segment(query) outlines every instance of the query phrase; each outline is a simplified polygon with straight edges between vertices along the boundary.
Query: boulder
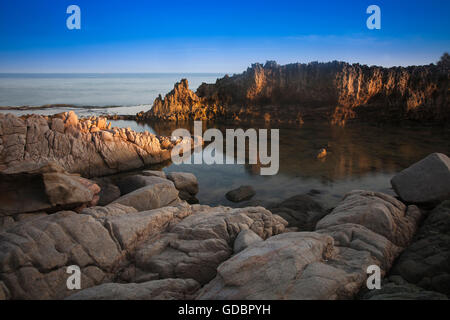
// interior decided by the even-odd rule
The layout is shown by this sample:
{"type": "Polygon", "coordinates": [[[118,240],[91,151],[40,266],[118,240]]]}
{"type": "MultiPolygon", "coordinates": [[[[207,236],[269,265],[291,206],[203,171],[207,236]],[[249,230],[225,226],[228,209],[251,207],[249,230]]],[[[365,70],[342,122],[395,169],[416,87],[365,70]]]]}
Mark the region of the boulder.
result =
{"type": "Polygon", "coordinates": [[[26,162],[9,168],[0,173],[0,216],[12,215],[30,212],[44,211],[51,212],[62,210],[73,209],[95,205],[98,200],[98,195],[100,188],[93,182],[75,175],[69,174],[62,168],[55,163],[36,163],[26,162]]]}
{"type": "Polygon", "coordinates": [[[434,153],[430,155],[394,176],[391,181],[392,186],[401,199],[408,203],[416,203],[420,204],[431,203],[438,203],[450,198],[450,159],[445,155],[441,153],[434,153]]]}
{"type": "Polygon", "coordinates": [[[179,201],[178,195],[178,191],[175,187],[172,182],[167,180],[156,177],[144,177],[148,180],[152,180],[153,183],[122,196],[114,201],[113,203],[119,203],[127,206],[131,206],[135,208],[139,211],[145,211],[170,205],[179,201]]]}
{"type": "MultiPolygon", "coordinates": [[[[133,208],[117,204],[111,204],[106,207],[85,208],[81,214],[69,211],[62,211],[54,214],[17,222],[11,227],[0,232],[0,280],[8,290],[10,299],[61,299],[75,292],[67,289],[66,282],[68,278],[67,267],[74,264],[80,267],[82,289],[115,280],[133,263],[135,248],[149,237],[156,236],[192,213],[188,204],[182,204],[177,207],[168,207],[148,212],[138,212],[133,208]]],[[[141,280],[146,274],[140,273],[141,280]]]]}
{"type": "Polygon", "coordinates": [[[12,299],[49,299],[62,298],[73,292],[67,289],[66,283],[68,276],[65,269],[71,265],[78,265],[81,270],[81,284],[83,289],[100,283],[114,275],[123,257],[122,252],[106,228],[99,221],[88,215],[79,214],[69,211],[62,211],[58,213],[16,223],[13,227],[0,232],[0,279],[8,289],[12,299]]]}
{"type": "Polygon", "coordinates": [[[385,237],[397,246],[406,247],[409,243],[416,229],[422,214],[416,206],[406,206],[402,203],[391,196],[378,192],[355,190],[345,195],[343,199],[332,212],[319,221],[316,226],[316,230],[328,228],[346,223],[352,223],[364,226],[370,230],[385,237]]]}
{"type": "Polygon", "coordinates": [[[242,230],[238,235],[234,243],[233,250],[235,254],[245,249],[249,246],[253,244],[263,240],[261,237],[251,230],[242,230]]]}
{"type": "Polygon", "coordinates": [[[352,299],[357,296],[367,279],[367,268],[373,265],[380,266],[381,276],[386,274],[403,248],[399,246],[409,243],[422,213],[413,207],[410,211],[402,204],[393,198],[383,194],[364,191],[353,191],[345,196],[339,206],[317,223],[316,232],[289,232],[269,238],[264,241],[253,244],[224,262],[218,267],[216,277],[200,290],[196,299],[352,299]],[[380,224],[375,218],[380,218],[380,224]]]}
{"type": "Polygon", "coordinates": [[[251,199],[255,194],[255,193],[254,189],[250,186],[241,186],[238,188],[230,191],[226,193],[226,198],[230,201],[235,202],[239,202],[251,199]]]}
{"type": "Polygon", "coordinates": [[[66,298],[68,300],[191,300],[194,293],[201,287],[195,280],[189,279],[164,279],[162,280],[157,280],[136,284],[138,283],[129,283],[125,284],[121,283],[108,283],[82,290],[66,298]]]}
{"type": "Polygon", "coordinates": [[[82,290],[105,283],[116,282],[126,282],[141,283],[151,281],[154,283],[140,286],[123,286],[112,293],[107,290],[93,290],[100,297],[117,297],[132,294],[133,289],[139,297],[165,298],[174,297],[183,298],[197,290],[198,286],[191,279],[204,284],[214,277],[218,265],[231,256],[233,243],[240,231],[250,229],[263,238],[282,232],[286,222],[279,217],[262,208],[231,209],[222,207],[191,206],[182,201],[179,205],[138,212],[135,208],[116,203],[110,204],[104,207],[87,207],[79,214],[69,211],[63,211],[53,214],[20,221],[0,232],[0,294],[7,299],[60,299],[72,295],[75,291],[68,290],[66,284],[68,278],[67,267],[71,265],[80,266],[82,290]],[[158,283],[152,281],[170,278],[186,279],[186,283],[179,280],[158,283]],[[193,290],[184,289],[184,283],[193,290]],[[145,293],[138,288],[147,288],[145,293]]]}
{"type": "Polygon", "coordinates": [[[233,252],[233,243],[241,231],[250,229],[260,237],[266,239],[271,236],[283,232],[287,223],[281,218],[260,207],[256,208],[243,208],[235,209],[224,207],[213,207],[197,205],[192,205],[192,213],[180,222],[169,228],[157,238],[150,238],[139,247],[136,252],[136,267],[148,273],[157,273],[159,278],[176,278],[193,279],[202,284],[209,282],[216,274],[217,266],[231,256],[233,252]]]}
{"type": "Polygon", "coordinates": [[[268,208],[272,213],[277,214],[284,218],[289,223],[289,227],[295,227],[302,231],[314,231],[317,222],[326,215],[327,211],[309,195],[296,195],[280,203],[273,205],[268,208]]]}
{"type": "Polygon", "coordinates": [[[179,191],[179,195],[182,200],[186,200],[190,203],[199,203],[195,196],[199,190],[198,183],[197,179],[195,175],[191,173],[177,172],[171,172],[167,174],[167,178],[173,182],[175,186],[179,191]]]}
{"type": "Polygon", "coordinates": [[[427,290],[436,291],[450,296],[450,201],[445,201],[431,211],[416,235],[413,242],[401,255],[392,269],[392,274],[399,275],[409,282],[427,290]]]}

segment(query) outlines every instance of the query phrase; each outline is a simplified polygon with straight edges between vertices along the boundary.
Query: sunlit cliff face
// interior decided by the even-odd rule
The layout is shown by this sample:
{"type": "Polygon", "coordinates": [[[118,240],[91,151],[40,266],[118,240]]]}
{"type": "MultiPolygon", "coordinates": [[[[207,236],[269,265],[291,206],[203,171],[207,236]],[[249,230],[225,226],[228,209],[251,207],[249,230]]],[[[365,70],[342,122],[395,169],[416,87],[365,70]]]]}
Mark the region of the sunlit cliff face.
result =
{"type": "Polygon", "coordinates": [[[344,124],[347,119],[357,118],[375,120],[401,120],[406,119],[424,121],[446,121],[450,113],[448,101],[449,70],[441,62],[437,65],[387,68],[346,63],[342,62],[295,64],[280,66],[273,62],[269,62],[264,65],[256,64],[241,74],[220,79],[214,84],[202,84],[195,93],[188,88],[187,80],[182,80],[164,99],[157,98],[152,109],[140,117],[174,120],[198,120],[215,119],[240,121],[259,119],[269,122],[279,122],[302,123],[309,118],[329,120],[337,124],[344,124]]]}

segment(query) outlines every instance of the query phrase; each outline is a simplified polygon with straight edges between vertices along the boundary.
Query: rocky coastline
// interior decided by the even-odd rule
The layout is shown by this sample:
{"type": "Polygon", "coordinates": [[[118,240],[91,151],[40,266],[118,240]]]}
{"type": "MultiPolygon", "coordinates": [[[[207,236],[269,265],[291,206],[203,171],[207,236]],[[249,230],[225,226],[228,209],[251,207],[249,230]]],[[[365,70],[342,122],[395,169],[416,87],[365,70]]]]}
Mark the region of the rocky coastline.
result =
{"type": "Polygon", "coordinates": [[[188,81],[184,79],[174,85],[174,89],[163,98],[161,95],[155,99],[152,109],[138,113],[135,119],[142,120],[164,120],[175,121],[198,120],[233,121],[233,122],[258,120],[273,123],[285,122],[295,124],[301,124],[307,121],[318,119],[341,125],[351,120],[386,122],[395,122],[411,121],[423,124],[438,123],[449,124],[449,100],[450,58],[446,53],[437,64],[418,66],[386,68],[334,61],[326,63],[319,63],[278,65],[276,62],[270,61],[263,65],[258,63],[254,64],[243,73],[218,79],[215,84],[202,84],[195,92],[189,89],[188,81]]]}
{"type": "MultiPolygon", "coordinates": [[[[181,139],[174,141],[169,137],[155,135],[148,132],[136,132],[128,128],[119,128],[111,126],[104,117],[92,117],[78,119],[74,111],[48,116],[33,115],[18,117],[12,114],[0,114],[0,171],[13,167],[30,165],[54,161],[67,171],[71,173],[78,173],[85,177],[94,177],[108,175],[139,168],[169,160],[172,148],[179,143],[185,143],[181,139]]],[[[194,142],[200,140],[192,138],[192,147],[194,142]]]]}
{"type": "Polygon", "coordinates": [[[450,160],[445,154],[432,154],[393,177],[392,184],[398,196],[363,190],[350,191],[333,210],[325,210],[308,195],[296,196],[271,207],[249,206],[241,208],[213,207],[195,203],[195,195],[201,187],[193,174],[145,170],[140,173],[89,179],[68,171],[55,159],[44,164],[25,165],[20,162],[1,171],[2,193],[10,191],[0,197],[0,299],[296,299],[448,299],[450,294],[449,239],[450,160]],[[367,290],[368,266],[379,266],[383,279],[381,290],[367,290]],[[78,265],[81,271],[81,290],[67,289],[67,266],[78,265]],[[26,187],[15,197],[18,184],[26,187]],[[423,186],[424,192],[415,193],[416,186],[423,186]]]}

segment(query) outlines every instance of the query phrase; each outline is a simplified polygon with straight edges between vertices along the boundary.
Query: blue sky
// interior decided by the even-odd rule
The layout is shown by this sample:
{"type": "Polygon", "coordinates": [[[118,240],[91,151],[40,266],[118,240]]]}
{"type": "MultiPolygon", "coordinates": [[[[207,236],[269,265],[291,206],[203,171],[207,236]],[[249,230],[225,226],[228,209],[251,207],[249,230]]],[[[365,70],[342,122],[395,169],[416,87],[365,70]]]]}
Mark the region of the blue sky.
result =
{"type": "Polygon", "coordinates": [[[281,63],[340,60],[387,66],[399,65],[426,64],[437,61],[444,51],[450,51],[450,0],[406,1],[402,0],[314,1],[263,1],[233,1],[185,1],[173,0],[169,1],[69,0],[0,0],[0,72],[242,72],[252,63],[273,60],[281,63]],[[68,30],[66,26],[66,7],[76,3],[81,9],[81,30],[68,30]],[[381,30],[369,30],[366,26],[366,7],[376,3],[381,9],[381,30]]]}

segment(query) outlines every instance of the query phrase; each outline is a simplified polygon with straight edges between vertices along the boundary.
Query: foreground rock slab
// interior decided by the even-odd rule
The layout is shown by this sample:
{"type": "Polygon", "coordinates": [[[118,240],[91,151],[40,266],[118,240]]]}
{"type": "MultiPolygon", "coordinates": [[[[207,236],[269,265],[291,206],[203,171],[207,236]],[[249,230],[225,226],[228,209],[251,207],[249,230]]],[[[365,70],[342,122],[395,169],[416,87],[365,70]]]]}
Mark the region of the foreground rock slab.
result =
{"type": "Polygon", "coordinates": [[[367,278],[367,267],[374,265],[379,266],[383,276],[390,269],[395,259],[411,239],[421,215],[420,211],[414,206],[407,208],[392,197],[384,194],[365,191],[354,191],[346,195],[339,206],[317,223],[316,232],[291,232],[271,237],[265,241],[254,244],[227,260],[218,267],[217,276],[200,290],[197,299],[351,299],[357,295],[367,278]],[[380,218],[380,223],[376,223],[376,216],[380,218]],[[350,214],[344,215],[344,210],[350,214]]]}
{"type": "Polygon", "coordinates": [[[148,273],[157,274],[159,278],[176,278],[193,279],[204,285],[215,277],[218,265],[227,259],[233,254],[233,245],[240,232],[244,230],[252,230],[255,234],[264,239],[283,232],[287,223],[280,217],[261,207],[232,209],[225,207],[213,207],[197,205],[192,205],[192,214],[179,223],[168,229],[157,238],[150,239],[137,248],[135,259],[137,268],[148,273]]]}
{"type": "Polygon", "coordinates": [[[434,153],[430,155],[394,176],[391,181],[392,186],[401,199],[408,203],[439,203],[450,198],[450,159],[445,155],[441,153],[434,153]]]}
{"type": "Polygon", "coordinates": [[[124,195],[112,202],[114,203],[118,203],[136,208],[138,211],[142,211],[154,209],[174,204],[179,200],[178,196],[179,192],[171,181],[157,177],[147,177],[141,176],[146,180],[145,182],[147,185],[132,192],[124,195]]]}
{"type": "Polygon", "coordinates": [[[7,299],[61,299],[73,294],[66,286],[68,266],[75,265],[80,266],[82,290],[106,283],[148,283],[134,286],[111,285],[95,289],[92,294],[100,298],[131,297],[134,291],[138,298],[186,298],[197,289],[198,284],[208,283],[216,274],[217,266],[231,256],[235,239],[242,230],[251,230],[264,239],[284,231],[286,221],[262,208],[233,209],[224,207],[192,206],[183,201],[179,204],[140,212],[133,207],[114,202],[106,207],[87,207],[80,213],[65,211],[20,221],[0,232],[0,297],[7,299]],[[156,282],[152,281],[176,278],[179,280],[156,282]]]}

